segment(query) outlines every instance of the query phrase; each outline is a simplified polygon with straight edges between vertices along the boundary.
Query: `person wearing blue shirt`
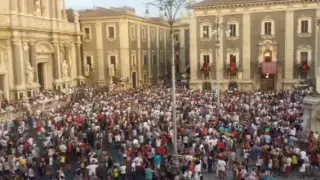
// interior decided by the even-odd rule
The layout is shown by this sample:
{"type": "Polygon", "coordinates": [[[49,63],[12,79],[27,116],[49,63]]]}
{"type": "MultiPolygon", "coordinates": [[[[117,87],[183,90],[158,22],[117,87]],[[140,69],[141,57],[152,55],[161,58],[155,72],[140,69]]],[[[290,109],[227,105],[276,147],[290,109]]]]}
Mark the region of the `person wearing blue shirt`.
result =
{"type": "Polygon", "coordinates": [[[161,156],[157,153],[154,158],[154,164],[157,169],[159,169],[161,164],[161,156]]]}

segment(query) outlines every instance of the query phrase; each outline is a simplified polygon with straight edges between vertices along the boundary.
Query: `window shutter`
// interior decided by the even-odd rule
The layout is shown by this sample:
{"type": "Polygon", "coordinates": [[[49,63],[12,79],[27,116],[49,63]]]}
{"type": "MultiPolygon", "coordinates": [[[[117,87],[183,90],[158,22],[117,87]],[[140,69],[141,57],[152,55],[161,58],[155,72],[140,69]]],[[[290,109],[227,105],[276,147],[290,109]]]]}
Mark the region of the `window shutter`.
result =
{"type": "Polygon", "coordinates": [[[312,23],[311,19],[308,19],[308,33],[312,33],[312,23]]]}
{"type": "Polygon", "coordinates": [[[298,34],[301,34],[302,22],[301,20],[298,20],[298,24],[297,31],[298,34]]]}
{"type": "Polygon", "coordinates": [[[271,35],[275,35],[275,22],[273,20],[271,23],[271,35]]]}
{"type": "Polygon", "coordinates": [[[235,24],[236,32],[236,37],[239,37],[239,23],[237,23],[235,24]]]}
{"type": "Polygon", "coordinates": [[[264,35],[265,35],[265,24],[264,26],[265,22],[263,20],[261,23],[261,33],[259,34],[264,35]]]}

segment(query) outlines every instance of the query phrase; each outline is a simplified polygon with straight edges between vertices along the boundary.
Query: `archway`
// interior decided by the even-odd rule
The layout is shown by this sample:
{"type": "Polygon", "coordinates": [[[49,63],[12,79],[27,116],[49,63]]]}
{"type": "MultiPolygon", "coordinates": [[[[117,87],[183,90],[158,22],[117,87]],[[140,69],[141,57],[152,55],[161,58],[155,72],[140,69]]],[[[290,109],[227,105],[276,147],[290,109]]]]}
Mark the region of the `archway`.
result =
{"type": "Polygon", "coordinates": [[[132,87],[135,88],[136,88],[137,84],[137,81],[136,72],[132,72],[132,87]]]}

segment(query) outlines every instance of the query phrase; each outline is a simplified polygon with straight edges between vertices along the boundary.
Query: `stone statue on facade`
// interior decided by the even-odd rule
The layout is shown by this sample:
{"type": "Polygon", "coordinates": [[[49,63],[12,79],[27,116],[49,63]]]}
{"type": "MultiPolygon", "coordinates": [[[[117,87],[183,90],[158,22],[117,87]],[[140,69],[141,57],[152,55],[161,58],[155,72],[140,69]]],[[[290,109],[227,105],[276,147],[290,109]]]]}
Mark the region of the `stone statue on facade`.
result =
{"type": "Polygon", "coordinates": [[[34,7],[33,5],[34,11],[35,16],[41,16],[42,12],[42,9],[40,0],[35,0],[34,3],[34,7]]]}
{"type": "Polygon", "coordinates": [[[34,69],[31,65],[30,62],[28,62],[26,68],[27,82],[29,84],[33,84],[34,82],[34,69]]]}
{"type": "Polygon", "coordinates": [[[66,60],[65,59],[62,65],[62,75],[63,79],[68,78],[69,77],[68,72],[70,67],[69,66],[66,60]]]}
{"type": "Polygon", "coordinates": [[[76,11],[74,11],[74,23],[79,23],[79,13],[76,11]]]}

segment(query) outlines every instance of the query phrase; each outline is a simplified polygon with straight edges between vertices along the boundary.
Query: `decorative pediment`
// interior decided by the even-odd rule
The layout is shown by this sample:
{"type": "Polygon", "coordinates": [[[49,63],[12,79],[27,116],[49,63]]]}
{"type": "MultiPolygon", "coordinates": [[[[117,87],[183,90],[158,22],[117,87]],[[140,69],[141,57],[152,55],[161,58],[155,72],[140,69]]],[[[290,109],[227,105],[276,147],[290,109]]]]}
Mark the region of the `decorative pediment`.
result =
{"type": "Polygon", "coordinates": [[[49,42],[45,41],[39,41],[41,42],[37,42],[35,46],[35,52],[38,53],[45,54],[49,54],[54,53],[54,49],[52,45],[49,42]]]}
{"type": "Polygon", "coordinates": [[[268,15],[264,17],[266,18],[263,19],[263,21],[274,21],[274,17],[273,19],[272,17],[268,15]]]}
{"type": "Polygon", "coordinates": [[[107,51],[107,54],[116,55],[119,53],[115,50],[111,50],[113,51],[107,51]]]}
{"type": "Polygon", "coordinates": [[[213,52],[212,49],[202,49],[201,48],[200,53],[212,53],[213,52]]]}
{"type": "Polygon", "coordinates": [[[305,51],[312,50],[312,47],[309,45],[300,45],[300,47],[299,45],[297,49],[300,51],[305,51]]]}
{"type": "Polygon", "coordinates": [[[237,48],[227,48],[226,52],[229,53],[239,53],[239,49],[237,48]]]}

